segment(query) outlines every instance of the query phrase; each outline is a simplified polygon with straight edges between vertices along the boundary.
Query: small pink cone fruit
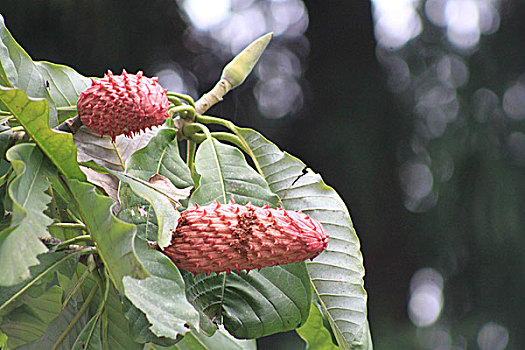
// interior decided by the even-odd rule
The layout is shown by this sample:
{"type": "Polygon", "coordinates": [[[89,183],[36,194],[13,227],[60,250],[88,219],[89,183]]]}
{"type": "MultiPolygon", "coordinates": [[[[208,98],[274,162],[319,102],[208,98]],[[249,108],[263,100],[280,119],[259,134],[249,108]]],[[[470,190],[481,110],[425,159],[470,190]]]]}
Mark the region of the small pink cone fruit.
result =
{"type": "Polygon", "coordinates": [[[170,104],[167,97],[167,91],[158,83],[158,79],[145,77],[141,71],[136,74],[128,74],[124,69],[122,75],[115,75],[110,71],[102,78],[97,80],[92,79],[92,85],[80,94],[77,104],[77,111],[83,124],[93,131],[103,136],[108,134],[114,142],[116,136],[123,134],[129,137],[153,126],[160,125],[169,115],[168,111],[170,104]]]}
{"type": "Polygon", "coordinates": [[[191,207],[183,212],[173,233],[170,245],[164,249],[164,253],[180,268],[193,273],[227,272],[253,269],[283,264],[296,263],[308,259],[312,259],[326,249],[328,242],[328,236],[320,223],[303,213],[250,205],[240,205],[235,203],[221,204],[216,202],[210,205],[191,207]]]}

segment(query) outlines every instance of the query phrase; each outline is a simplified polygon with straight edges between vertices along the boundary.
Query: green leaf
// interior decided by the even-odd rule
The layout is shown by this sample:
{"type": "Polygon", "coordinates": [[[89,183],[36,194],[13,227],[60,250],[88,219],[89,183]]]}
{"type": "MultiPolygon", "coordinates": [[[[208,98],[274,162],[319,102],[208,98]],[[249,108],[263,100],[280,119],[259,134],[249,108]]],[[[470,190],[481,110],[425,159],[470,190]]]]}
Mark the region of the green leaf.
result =
{"type": "Polygon", "coordinates": [[[237,339],[232,336],[225,330],[221,327],[213,336],[209,337],[194,330],[186,335],[181,341],[169,349],[171,350],[214,350],[218,349],[239,350],[256,350],[256,340],[243,340],[237,339]]]}
{"type": "MultiPolygon", "coordinates": [[[[294,329],[306,320],[311,299],[311,287],[304,263],[262,268],[260,272],[254,271],[228,274],[223,273],[218,276],[207,276],[200,274],[195,277],[188,273],[184,275],[187,287],[187,294],[193,304],[216,323],[222,320],[227,330],[237,338],[255,338],[275,333],[294,329]]],[[[251,202],[260,206],[270,203],[274,207],[277,203],[278,197],[269,190],[267,182],[256,171],[249,167],[243,155],[237,148],[223,144],[216,140],[202,142],[197,152],[195,163],[197,172],[201,175],[200,184],[190,198],[190,203],[206,204],[216,200],[224,203],[232,199],[239,203],[251,202]]]]}
{"type": "Polygon", "coordinates": [[[198,312],[194,308],[186,299],[184,281],[178,270],[168,257],[158,251],[151,249],[143,240],[137,240],[136,245],[139,258],[152,277],[141,280],[125,277],[123,281],[126,297],[145,314],[151,325],[150,329],[157,337],[166,337],[174,339],[189,332],[189,326],[197,327],[199,320],[198,312]]]}
{"type": "MultiPolygon", "coordinates": [[[[166,193],[147,182],[129,174],[108,170],[109,173],[115,176],[123,183],[127,184],[135,194],[145,199],[149,202],[155,213],[158,230],[157,237],[157,241],[160,247],[167,247],[171,241],[172,231],[176,227],[180,214],[172,205],[170,199],[177,200],[177,198],[173,198],[170,194],[166,193]]],[[[121,198],[127,195],[129,197],[126,186],[121,187],[121,198]]],[[[137,210],[137,215],[140,215],[138,208],[137,210]]],[[[149,211],[149,206],[145,210],[149,211]]]]}
{"type": "Polygon", "coordinates": [[[176,138],[177,130],[170,128],[162,128],[158,130],[157,135],[153,137],[145,147],[135,152],[126,162],[127,172],[143,180],[148,180],[152,175],[159,174],[166,176],[177,188],[185,188],[193,185],[193,183],[189,169],[179,155],[178,142],[176,138]]]}
{"type": "Polygon", "coordinates": [[[24,295],[21,305],[4,317],[1,325],[1,329],[8,337],[7,348],[15,348],[35,340],[45,333],[50,323],[60,314],[61,308],[62,289],[56,285],[51,287],[43,294],[37,297],[32,297],[29,295],[24,295]]]}
{"type": "Polygon", "coordinates": [[[94,186],[90,184],[80,182],[76,180],[69,180],[66,185],[71,193],[82,220],[91,236],[95,242],[100,256],[104,263],[116,287],[119,291],[123,291],[122,278],[128,276],[140,279],[148,277],[149,274],[139,260],[135,251],[134,240],[136,233],[136,229],[135,225],[123,222],[114,216],[112,212],[112,208],[114,201],[108,197],[97,194],[94,186]]]}
{"type": "Polygon", "coordinates": [[[187,287],[187,294],[190,302],[201,310],[210,318],[216,322],[222,318],[225,328],[237,338],[256,338],[275,333],[294,329],[307,320],[311,299],[311,289],[310,284],[304,263],[264,267],[260,272],[254,271],[228,274],[223,273],[218,276],[200,274],[195,277],[188,272],[184,276],[187,287]]]}
{"type": "MultiPolygon", "coordinates": [[[[47,62],[35,62],[37,68],[40,72],[45,80],[49,85],[48,89],[52,100],[57,107],[76,107],[77,101],[80,93],[90,86],[91,82],[89,78],[84,77],[71,68],[66,66],[47,62]]],[[[62,111],[58,109],[58,124],[69,118],[74,117],[77,113],[75,108],[72,110],[62,111]]]]}
{"type": "Polygon", "coordinates": [[[123,310],[128,321],[130,334],[135,342],[140,343],[149,343],[149,342],[163,346],[170,346],[176,343],[179,339],[175,340],[164,337],[157,337],[150,329],[151,324],[148,320],[145,314],[132,304],[127,298],[123,298],[123,310]]]}
{"type": "Polygon", "coordinates": [[[6,27],[2,16],[0,16],[0,85],[7,87],[13,87],[23,90],[27,96],[34,98],[43,98],[48,100],[51,104],[45,105],[50,117],[44,121],[49,122],[49,126],[54,127],[58,124],[56,110],[46,86],[45,80],[35,63],[19,44],[15,41],[6,27]]]}
{"type": "Polygon", "coordinates": [[[54,167],[50,164],[37,147],[32,144],[20,144],[11,148],[7,153],[6,157],[11,162],[16,176],[8,188],[8,195],[12,203],[12,212],[10,226],[0,232],[0,286],[11,286],[19,283],[30,277],[29,267],[39,263],[37,255],[47,251],[46,247],[38,238],[50,236],[45,227],[53,222],[43,213],[50,201],[50,197],[45,192],[49,186],[48,177],[53,174],[54,167]]]}
{"type": "MultiPolygon", "coordinates": [[[[137,151],[129,157],[126,163],[126,172],[135,177],[147,181],[155,174],[159,174],[164,176],[178,188],[186,188],[193,185],[190,172],[186,165],[180,156],[176,137],[177,130],[169,128],[161,128],[145,147],[137,151]]],[[[127,221],[135,223],[138,229],[138,233],[140,237],[151,239],[157,239],[161,247],[166,245],[171,238],[171,234],[170,229],[176,227],[178,217],[178,213],[168,214],[174,210],[167,206],[168,221],[163,220],[160,224],[163,226],[160,230],[156,227],[159,223],[155,216],[153,215],[150,204],[142,200],[128,190],[128,185],[123,185],[120,190],[121,209],[119,216],[127,221]],[[160,236],[150,234],[157,231],[160,236]],[[170,219],[169,215],[174,215],[170,219]]]]}
{"type": "MultiPolygon", "coordinates": [[[[60,312],[60,313],[49,325],[45,333],[40,337],[30,343],[26,344],[16,350],[34,350],[51,349],[64,331],[68,328],[75,318],[79,310],[80,306],[74,302],[70,302],[66,308],[60,312]]],[[[87,315],[85,313],[79,316],[78,320],[57,348],[57,350],[71,350],[76,338],[80,333],[88,319],[87,315]]]]}
{"type": "Polygon", "coordinates": [[[324,183],[321,177],[310,170],[304,173],[305,164],[298,159],[282,151],[258,133],[250,129],[238,128],[239,135],[243,137],[253,153],[271,189],[281,197],[284,208],[294,210],[301,210],[322,223],[330,238],[328,249],[312,261],[306,264],[316,293],[324,312],[328,318],[340,347],[348,350],[356,337],[367,321],[366,294],[363,281],[364,269],[360,245],[348,211],[344,203],[335,191],[324,183]]]}
{"type": "Polygon", "coordinates": [[[81,171],[76,160],[77,154],[76,148],[73,143],[73,138],[72,134],[55,132],[50,129],[48,123],[48,104],[47,100],[40,99],[36,100],[27,96],[24,91],[18,89],[6,88],[0,87],[0,100],[16,118],[40,148],[62,173],[67,177],[85,181],[85,176],[81,171]]]}
{"type": "Polygon", "coordinates": [[[40,264],[30,267],[31,277],[23,283],[10,287],[0,287],[0,317],[6,314],[17,305],[19,304],[20,297],[30,288],[33,292],[38,286],[45,287],[46,282],[51,279],[47,277],[55,268],[60,266],[67,261],[71,261],[76,262],[81,252],[70,253],[62,252],[48,252],[48,253],[40,255],[38,257],[40,264]]]}
{"type": "Polygon", "coordinates": [[[102,344],[100,330],[100,318],[93,316],[89,321],[84,327],[80,333],[72,346],[71,350],[94,350],[103,349],[102,344]]]}
{"type": "Polygon", "coordinates": [[[196,154],[195,161],[196,170],[201,176],[200,183],[190,198],[190,203],[203,205],[208,204],[216,200],[221,203],[226,203],[232,200],[238,203],[244,204],[250,201],[255,205],[261,206],[268,204],[275,206],[278,202],[278,198],[269,188],[265,180],[254,170],[248,165],[241,151],[234,147],[222,143],[215,139],[204,141],[199,147],[196,154]]]}
{"type": "MultiPolygon", "coordinates": [[[[104,306],[104,311],[100,319],[101,328],[100,332],[104,349],[117,350],[143,350],[143,345],[134,341],[130,331],[129,324],[125,314],[122,301],[122,297],[111,283],[108,293],[108,297],[104,306]]],[[[83,285],[83,293],[85,298],[90,290],[94,287],[97,282],[90,276],[85,281],[83,285]]],[[[102,301],[102,293],[100,290],[93,299],[91,304],[93,307],[91,308],[92,316],[102,301]]],[[[85,267],[78,270],[82,273],[85,267]]]]}
{"type": "Polygon", "coordinates": [[[324,327],[322,314],[315,304],[313,302],[310,309],[309,316],[306,323],[295,331],[308,343],[307,349],[324,350],[336,350],[340,348],[333,344],[331,335],[329,331],[324,327]]]}

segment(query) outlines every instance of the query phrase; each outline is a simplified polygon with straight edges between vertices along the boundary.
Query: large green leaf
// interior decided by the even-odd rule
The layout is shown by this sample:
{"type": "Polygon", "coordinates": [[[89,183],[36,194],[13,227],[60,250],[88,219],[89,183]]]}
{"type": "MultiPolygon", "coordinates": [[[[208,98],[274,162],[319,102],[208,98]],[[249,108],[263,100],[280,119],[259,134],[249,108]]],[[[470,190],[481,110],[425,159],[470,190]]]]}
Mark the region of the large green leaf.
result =
{"type": "MultiPolygon", "coordinates": [[[[104,349],[119,350],[143,350],[143,345],[134,341],[133,337],[130,333],[130,329],[129,325],[122,302],[122,297],[114,287],[110,284],[100,321],[101,330],[100,331],[100,338],[104,349]]],[[[91,302],[92,308],[90,307],[91,315],[93,315],[103,300],[103,294],[100,289],[91,302]]],[[[97,283],[92,277],[88,277],[85,281],[82,288],[85,299],[89,292],[97,283]]],[[[80,273],[85,268],[80,267],[80,273]]]]}
{"type": "MultiPolygon", "coordinates": [[[[57,107],[67,107],[71,106],[75,107],[79,96],[82,91],[89,87],[91,83],[90,79],[83,76],[71,68],[66,66],[47,62],[35,62],[37,68],[42,75],[45,81],[52,100],[57,107]]],[[[75,108],[74,109],[62,111],[58,109],[58,124],[69,118],[74,117],[77,113],[75,108]]]]}
{"type": "Polygon", "coordinates": [[[54,168],[34,144],[19,144],[8,151],[6,157],[11,162],[16,176],[9,185],[8,195],[12,203],[11,225],[0,232],[0,286],[6,286],[15,285],[27,279],[30,275],[29,267],[39,263],[37,255],[48,251],[38,237],[50,236],[45,227],[53,222],[43,213],[50,201],[50,197],[45,192],[49,186],[48,177],[53,174],[54,168]]]}
{"type": "Polygon", "coordinates": [[[221,203],[226,203],[232,200],[238,203],[244,204],[250,201],[255,205],[262,206],[266,204],[276,205],[278,201],[278,197],[270,190],[265,180],[254,170],[248,165],[241,151],[234,147],[222,143],[214,139],[204,141],[199,147],[196,154],[195,163],[196,170],[201,176],[200,182],[190,199],[190,204],[208,204],[215,200],[221,203]]]}
{"type": "Polygon", "coordinates": [[[16,349],[19,350],[34,350],[51,349],[64,332],[69,327],[76,317],[78,317],[78,319],[62,340],[56,349],[57,350],[71,350],[75,340],[82,330],[88,319],[86,312],[79,316],[78,313],[81,306],[71,300],[70,302],[49,325],[45,333],[37,339],[16,349]]]}
{"type": "MultiPolygon", "coordinates": [[[[37,66],[30,57],[19,44],[15,41],[6,27],[2,16],[0,16],[0,85],[7,87],[13,87],[23,90],[30,98],[43,98],[53,102],[46,86],[45,80],[37,66]]],[[[49,122],[49,126],[55,127],[58,123],[55,105],[51,103],[45,106],[50,118],[46,118],[45,122],[49,122]]]]}
{"type": "Polygon", "coordinates": [[[216,350],[220,349],[237,350],[256,350],[256,340],[241,340],[233,337],[225,330],[221,327],[213,336],[209,337],[196,331],[192,331],[185,336],[182,341],[169,348],[171,350],[216,350]]]}
{"type": "MultiPolygon", "coordinates": [[[[260,272],[254,271],[228,274],[223,273],[218,276],[207,276],[201,273],[195,277],[188,273],[184,275],[187,286],[187,294],[193,304],[215,322],[222,322],[227,330],[237,338],[255,338],[274,333],[293,329],[306,321],[311,298],[311,287],[304,263],[262,268],[260,272]]],[[[271,192],[265,180],[247,164],[243,155],[237,148],[223,144],[216,140],[207,140],[200,145],[195,158],[196,169],[201,177],[199,185],[190,198],[190,203],[206,204],[216,200],[224,203],[232,199],[239,203],[251,202],[256,205],[270,204],[275,207],[278,197],[271,192]]]]}
{"type": "Polygon", "coordinates": [[[103,261],[115,285],[119,291],[123,291],[122,279],[125,275],[140,279],[148,277],[149,274],[139,260],[135,251],[134,240],[136,233],[136,229],[135,225],[123,222],[114,216],[112,212],[114,201],[108,197],[97,194],[94,186],[90,184],[80,182],[76,180],[70,180],[66,182],[68,188],[74,198],[75,205],[80,213],[82,220],[95,243],[99,254],[103,261]]]}
{"type": "Polygon", "coordinates": [[[77,152],[73,142],[72,134],[55,132],[50,129],[48,123],[48,101],[41,99],[36,100],[28,97],[24,91],[17,89],[0,87],[0,100],[16,118],[40,148],[55,165],[65,176],[81,180],[85,180],[85,176],[81,171],[76,160],[77,152]]]}
{"type": "Polygon", "coordinates": [[[332,337],[328,329],[326,329],[323,323],[323,316],[322,314],[315,304],[312,304],[307,322],[295,331],[308,343],[307,349],[324,350],[335,350],[340,349],[332,341],[332,337]]]}
{"type": "Polygon", "coordinates": [[[70,268],[62,269],[66,262],[77,263],[79,255],[83,253],[79,251],[74,253],[60,252],[50,252],[37,256],[41,264],[33,266],[30,269],[31,275],[29,279],[17,285],[9,287],[0,287],[0,317],[9,313],[13,309],[19,305],[21,298],[26,292],[31,291],[32,295],[35,296],[45,291],[45,288],[48,282],[52,280],[50,272],[54,271],[58,267],[60,272],[63,273],[70,268]]]}
{"type": "MultiPolygon", "coordinates": [[[[146,181],[156,174],[164,175],[176,188],[185,188],[193,185],[190,172],[188,168],[180,156],[176,138],[177,130],[169,128],[161,128],[145,147],[137,151],[129,157],[126,163],[126,170],[127,174],[146,181]]],[[[170,230],[177,226],[178,213],[174,213],[171,204],[163,205],[154,211],[159,215],[158,211],[166,211],[161,217],[166,218],[159,222],[152,209],[151,204],[142,200],[128,190],[128,185],[123,185],[120,190],[121,210],[118,216],[137,225],[139,236],[150,239],[157,239],[161,247],[166,245],[172,239],[170,230]],[[157,235],[150,234],[158,231],[163,239],[159,239],[157,235]],[[157,228],[158,224],[162,224],[162,229],[157,228]]]]}
{"type": "Polygon", "coordinates": [[[144,313],[151,324],[150,330],[158,337],[166,337],[174,339],[189,332],[189,326],[197,327],[199,319],[198,313],[191,304],[186,301],[184,281],[180,273],[170,259],[160,252],[150,248],[144,241],[138,239],[136,244],[138,256],[152,277],[141,280],[125,277],[123,281],[126,295],[131,302],[144,313]]]}
{"type": "Polygon", "coordinates": [[[49,325],[61,313],[62,289],[58,286],[52,286],[43,294],[36,297],[29,295],[24,295],[21,305],[4,317],[3,321],[1,325],[1,330],[8,336],[7,347],[14,348],[36,340],[45,333],[49,325]]]}
{"type": "Polygon", "coordinates": [[[349,349],[356,336],[367,324],[366,294],[363,280],[364,270],[359,241],[355,231],[348,211],[344,203],[335,191],[324,183],[321,177],[310,170],[303,172],[306,167],[300,160],[282,151],[258,133],[250,129],[238,128],[238,132],[250,148],[271,189],[281,197],[283,207],[292,210],[301,210],[321,222],[329,235],[328,249],[307,265],[314,289],[320,300],[320,304],[327,315],[340,347],[344,349],[349,349]]]}

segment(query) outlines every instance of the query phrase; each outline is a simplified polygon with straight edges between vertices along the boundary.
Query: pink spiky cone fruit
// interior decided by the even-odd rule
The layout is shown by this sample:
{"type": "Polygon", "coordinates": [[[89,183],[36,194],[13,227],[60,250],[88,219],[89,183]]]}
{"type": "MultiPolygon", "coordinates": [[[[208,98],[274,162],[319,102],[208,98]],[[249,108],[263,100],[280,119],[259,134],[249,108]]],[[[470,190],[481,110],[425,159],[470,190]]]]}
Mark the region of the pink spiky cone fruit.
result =
{"type": "Polygon", "coordinates": [[[193,273],[230,272],[234,269],[238,271],[299,262],[308,259],[312,259],[322,252],[328,246],[328,236],[320,223],[301,212],[289,211],[249,205],[240,205],[235,203],[221,204],[216,202],[210,205],[191,207],[181,214],[177,227],[173,232],[171,243],[163,252],[180,268],[193,273]]]}
{"type": "Polygon", "coordinates": [[[96,80],[92,78],[92,85],[80,94],[77,104],[77,111],[83,124],[93,131],[103,136],[108,134],[114,142],[116,136],[123,134],[130,137],[150,127],[160,125],[169,115],[168,111],[170,103],[167,97],[167,91],[158,83],[158,79],[145,77],[141,71],[136,74],[128,74],[124,69],[122,75],[114,75],[110,70],[103,78],[96,80]]]}

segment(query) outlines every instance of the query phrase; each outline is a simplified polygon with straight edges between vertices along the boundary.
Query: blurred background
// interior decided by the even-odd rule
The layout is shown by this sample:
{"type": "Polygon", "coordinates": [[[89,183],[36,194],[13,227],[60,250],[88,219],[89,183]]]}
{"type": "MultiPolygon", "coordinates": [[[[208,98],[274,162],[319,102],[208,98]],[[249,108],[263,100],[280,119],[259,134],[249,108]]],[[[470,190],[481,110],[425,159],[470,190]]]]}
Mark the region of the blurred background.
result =
{"type": "MultiPolygon", "coordinates": [[[[367,274],[364,281],[369,295],[369,318],[376,349],[479,349],[484,350],[525,349],[525,64],[525,2],[517,0],[387,0],[357,1],[247,0],[113,0],[1,0],[0,11],[15,39],[37,60],[47,60],[71,66],[86,76],[101,76],[108,68],[115,72],[143,70],[147,76],[158,76],[165,88],[199,97],[216,83],[224,64],[249,42],[267,32],[274,31],[274,39],[250,78],[209,112],[213,115],[225,116],[241,126],[255,127],[285,150],[301,158],[341,194],[348,206],[361,240],[367,274]]],[[[305,345],[294,333],[260,339],[260,349],[302,349],[305,345]]]]}

